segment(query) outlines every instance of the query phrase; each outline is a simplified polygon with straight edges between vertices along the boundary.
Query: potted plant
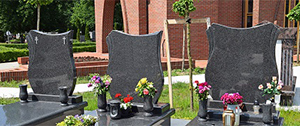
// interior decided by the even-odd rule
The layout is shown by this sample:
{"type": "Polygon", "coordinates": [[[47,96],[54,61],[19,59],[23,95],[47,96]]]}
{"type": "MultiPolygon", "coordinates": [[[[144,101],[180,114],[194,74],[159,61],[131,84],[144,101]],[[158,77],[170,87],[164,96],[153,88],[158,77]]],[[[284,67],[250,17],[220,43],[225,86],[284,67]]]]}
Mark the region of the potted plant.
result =
{"type": "Polygon", "coordinates": [[[143,108],[145,112],[145,116],[151,116],[154,114],[152,113],[153,107],[152,99],[155,95],[155,94],[157,91],[153,85],[153,83],[152,82],[148,82],[147,78],[144,78],[140,79],[140,80],[136,86],[135,91],[138,92],[138,96],[145,98],[144,99],[144,103],[143,108]]]}
{"type": "Polygon", "coordinates": [[[268,100],[273,101],[274,101],[274,97],[275,99],[275,103],[278,104],[280,103],[280,98],[281,90],[283,86],[283,83],[281,81],[277,82],[277,77],[273,76],[272,79],[271,83],[266,83],[266,87],[264,90],[264,87],[261,83],[258,87],[258,89],[263,91],[263,95],[262,96],[268,95],[272,97],[268,100]]]}
{"type": "Polygon", "coordinates": [[[94,94],[98,96],[98,107],[100,112],[105,112],[106,110],[107,103],[106,98],[106,92],[109,91],[111,80],[112,80],[109,75],[104,75],[101,80],[101,77],[96,75],[97,76],[93,76],[90,80],[90,84],[89,82],[88,87],[93,87],[94,94]]]}
{"type": "Polygon", "coordinates": [[[198,80],[197,79],[194,83],[196,84],[195,89],[196,94],[198,95],[199,101],[199,108],[198,113],[199,121],[206,121],[207,111],[207,104],[209,92],[210,88],[211,90],[211,85],[207,85],[209,84],[207,82],[201,83],[200,84],[198,80]]]}
{"type": "Polygon", "coordinates": [[[56,124],[56,126],[94,126],[97,121],[97,118],[93,116],[89,115],[80,116],[78,115],[74,115],[76,116],[68,115],[70,116],[66,116],[66,118],[61,122],[56,124]]]}
{"type": "Polygon", "coordinates": [[[118,98],[120,100],[121,104],[120,103],[121,114],[123,117],[127,117],[130,116],[130,115],[132,111],[132,102],[131,102],[133,99],[133,97],[128,94],[126,98],[125,96],[124,99],[120,93],[117,93],[115,96],[115,98],[118,98]]]}
{"type": "Polygon", "coordinates": [[[221,97],[221,101],[222,100],[224,105],[225,105],[227,110],[233,110],[233,111],[235,115],[235,121],[234,125],[237,126],[239,125],[240,119],[240,113],[241,111],[239,105],[242,104],[243,100],[242,102],[243,97],[238,93],[234,93],[228,94],[230,93],[226,93],[221,97]]]}

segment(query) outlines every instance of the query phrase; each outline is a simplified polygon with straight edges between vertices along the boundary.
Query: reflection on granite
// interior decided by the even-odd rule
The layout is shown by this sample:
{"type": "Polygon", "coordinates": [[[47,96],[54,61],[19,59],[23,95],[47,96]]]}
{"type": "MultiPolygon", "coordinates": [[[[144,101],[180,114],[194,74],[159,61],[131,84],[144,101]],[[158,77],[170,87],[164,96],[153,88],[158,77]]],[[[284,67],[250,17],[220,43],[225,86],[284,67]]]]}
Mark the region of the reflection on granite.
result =
{"type": "Polygon", "coordinates": [[[170,116],[174,114],[175,113],[175,109],[171,109],[167,111],[160,115],[155,115],[151,117],[144,117],[144,113],[142,112],[134,113],[133,116],[132,116],[128,118],[123,118],[115,120],[111,119],[109,113],[110,112],[101,113],[96,110],[86,114],[87,115],[97,116],[99,121],[96,124],[96,126],[145,126],[156,125],[169,126],[170,124],[170,116]]]}
{"type": "Polygon", "coordinates": [[[27,103],[22,103],[18,102],[11,104],[3,106],[0,106],[0,118],[1,116],[0,122],[0,126],[15,125],[27,125],[36,124],[37,122],[41,122],[41,123],[48,120],[51,120],[51,118],[56,118],[63,115],[68,112],[70,111],[83,109],[86,105],[87,107],[87,102],[83,102],[76,104],[70,104],[69,106],[63,107],[60,104],[60,102],[47,102],[35,101],[31,101],[27,103]]]}

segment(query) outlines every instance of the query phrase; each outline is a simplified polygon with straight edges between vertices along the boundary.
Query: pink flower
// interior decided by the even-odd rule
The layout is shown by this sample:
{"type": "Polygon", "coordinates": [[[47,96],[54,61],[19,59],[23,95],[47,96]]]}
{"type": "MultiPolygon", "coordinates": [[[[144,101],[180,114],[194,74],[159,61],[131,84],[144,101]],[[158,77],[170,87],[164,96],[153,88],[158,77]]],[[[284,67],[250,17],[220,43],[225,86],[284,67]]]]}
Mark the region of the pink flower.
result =
{"type": "Polygon", "coordinates": [[[90,83],[86,86],[91,87],[92,87],[92,84],[90,83]]]}
{"type": "Polygon", "coordinates": [[[261,83],[258,88],[260,90],[264,89],[263,88],[263,85],[261,83]]]}
{"type": "Polygon", "coordinates": [[[279,84],[277,87],[278,90],[281,90],[282,88],[281,84],[280,86],[279,84]]]}
{"type": "Polygon", "coordinates": [[[149,93],[150,92],[146,89],[143,90],[144,95],[148,95],[149,93]]]}
{"type": "Polygon", "coordinates": [[[95,80],[97,76],[93,76],[92,79],[93,80],[95,80]]]}
{"type": "Polygon", "coordinates": [[[106,79],[105,85],[109,85],[111,83],[107,80],[106,79]]]}
{"type": "Polygon", "coordinates": [[[95,80],[95,83],[99,84],[101,82],[98,80],[99,79],[95,80]]]}
{"type": "Polygon", "coordinates": [[[284,85],[282,81],[280,80],[279,79],[278,85],[283,86],[284,85]]]}

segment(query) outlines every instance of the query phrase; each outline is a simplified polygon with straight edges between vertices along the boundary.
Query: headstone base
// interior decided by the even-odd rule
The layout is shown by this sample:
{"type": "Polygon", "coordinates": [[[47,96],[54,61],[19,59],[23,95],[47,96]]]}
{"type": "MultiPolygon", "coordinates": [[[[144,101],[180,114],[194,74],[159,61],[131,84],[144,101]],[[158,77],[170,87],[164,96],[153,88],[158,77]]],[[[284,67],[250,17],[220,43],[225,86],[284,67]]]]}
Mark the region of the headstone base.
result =
{"type": "MultiPolygon", "coordinates": [[[[35,101],[49,101],[56,102],[60,102],[59,99],[60,96],[58,95],[41,94],[40,94],[30,93],[29,94],[28,100],[35,101]]],[[[77,103],[81,103],[83,101],[82,96],[74,95],[70,96],[68,96],[68,103],[72,104],[77,103]]]]}

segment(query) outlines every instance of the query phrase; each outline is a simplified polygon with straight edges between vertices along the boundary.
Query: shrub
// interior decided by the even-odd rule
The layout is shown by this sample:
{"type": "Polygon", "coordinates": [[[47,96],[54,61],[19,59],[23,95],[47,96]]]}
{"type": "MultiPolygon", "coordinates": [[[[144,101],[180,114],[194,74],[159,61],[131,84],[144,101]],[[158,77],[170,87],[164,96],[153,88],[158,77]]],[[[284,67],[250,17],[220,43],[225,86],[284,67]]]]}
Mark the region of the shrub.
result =
{"type": "Polygon", "coordinates": [[[0,62],[15,61],[16,61],[18,57],[28,56],[29,54],[29,50],[27,49],[23,49],[9,48],[1,46],[0,47],[0,62]]]}
{"type": "Polygon", "coordinates": [[[4,43],[0,43],[0,46],[3,46],[11,48],[22,49],[27,49],[28,47],[27,43],[17,44],[10,44],[4,43]]]}
{"type": "Polygon", "coordinates": [[[81,46],[73,47],[73,52],[96,52],[96,45],[91,45],[87,46],[81,46]]]}

